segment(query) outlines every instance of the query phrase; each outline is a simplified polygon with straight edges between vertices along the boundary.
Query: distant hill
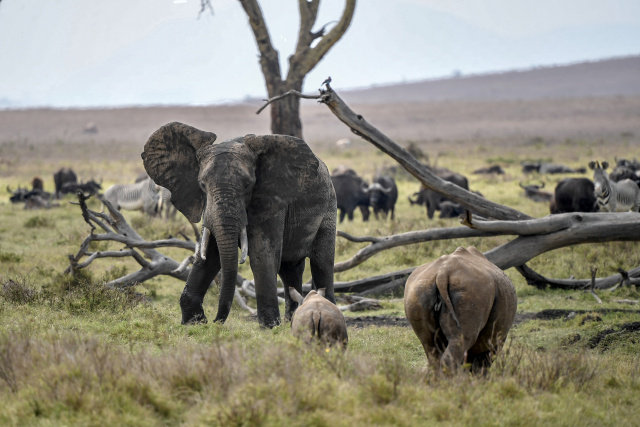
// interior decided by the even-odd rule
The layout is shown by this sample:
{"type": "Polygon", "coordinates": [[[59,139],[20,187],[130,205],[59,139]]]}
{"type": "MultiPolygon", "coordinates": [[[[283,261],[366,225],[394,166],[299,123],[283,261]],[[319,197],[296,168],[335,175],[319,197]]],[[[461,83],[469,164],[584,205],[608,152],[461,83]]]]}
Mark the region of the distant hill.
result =
{"type": "Polygon", "coordinates": [[[451,100],[471,101],[525,100],[620,96],[633,96],[640,95],[640,56],[620,58],[558,66],[542,67],[525,70],[465,76],[373,87],[364,89],[339,91],[341,96],[347,103],[356,104],[427,102],[451,100]]]}

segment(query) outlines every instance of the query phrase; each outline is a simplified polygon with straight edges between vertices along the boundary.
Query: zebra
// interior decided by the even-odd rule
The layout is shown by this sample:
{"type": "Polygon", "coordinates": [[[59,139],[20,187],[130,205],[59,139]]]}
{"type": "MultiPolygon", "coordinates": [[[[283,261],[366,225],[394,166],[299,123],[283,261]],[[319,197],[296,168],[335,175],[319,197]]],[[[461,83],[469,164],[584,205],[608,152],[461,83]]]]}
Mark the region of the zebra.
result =
{"type": "Polygon", "coordinates": [[[636,183],[629,179],[625,179],[618,182],[612,182],[606,171],[609,165],[605,160],[601,164],[597,161],[591,161],[588,167],[594,171],[594,194],[601,211],[616,212],[631,211],[640,212],[640,188],[636,183]]]}
{"type": "Polygon", "coordinates": [[[158,208],[158,213],[160,217],[164,213],[164,219],[175,219],[177,214],[177,210],[171,202],[171,192],[164,187],[158,186],[160,193],[160,204],[158,208]]]}
{"type": "Polygon", "coordinates": [[[161,186],[156,185],[154,181],[149,178],[137,183],[131,184],[116,184],[109,187],[105,192],[101,199],[110,202],[113,207],[118,210],[124,209],[127,210],[141,210],[146,214],[153,216],[159,216],[162,206],[161,186]]]}

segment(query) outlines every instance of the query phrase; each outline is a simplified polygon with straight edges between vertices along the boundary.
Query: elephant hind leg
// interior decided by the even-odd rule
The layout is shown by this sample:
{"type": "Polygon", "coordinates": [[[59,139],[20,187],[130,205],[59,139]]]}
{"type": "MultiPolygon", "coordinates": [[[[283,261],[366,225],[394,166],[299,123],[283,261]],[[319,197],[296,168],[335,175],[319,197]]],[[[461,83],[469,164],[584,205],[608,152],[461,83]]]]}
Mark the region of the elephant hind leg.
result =
{"type": "Polygon", "coordinates": [[[336,233],[335,220],[328,216],[324,221],[317,234],[313,244],[313,249],[310,258],[310,265],[313,282],[316,288],[326,288],[325,296],[328,300],[335,304],[334,287],[334,269],[335,247],[335,237],[336,233]]]}
{"type": "Polygon", "coordinates": [[[285,311],[285,320],[290,322],[294,311],[298,308],[298,303],[292,300],[289,294],[289,288],[292,287],[302,294],[302,278],[305,267],[305,258],[294,262],[282,262],[279,271],[279,275],[284,285],[285,311]]]}

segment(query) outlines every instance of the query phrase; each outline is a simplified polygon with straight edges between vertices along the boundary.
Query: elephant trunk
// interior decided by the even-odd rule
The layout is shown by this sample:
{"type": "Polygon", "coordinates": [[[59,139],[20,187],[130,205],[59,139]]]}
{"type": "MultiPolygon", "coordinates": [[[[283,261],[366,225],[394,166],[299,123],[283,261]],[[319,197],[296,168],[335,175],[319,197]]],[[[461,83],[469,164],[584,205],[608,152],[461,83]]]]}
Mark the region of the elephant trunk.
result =
{"type": "Polygon", "coordinates": [[[207,208],[203,220],[203,224],[211,226],[211,231],[217,244],[220,260],[221,286],[218,310],[215,321],[224,322],[229,314],[234,297],[238,267],[238,246],[239,240],[243,248],[242,263],[246,255],[247,248],[246,239],[246,216],[244,208],[238,205],[230,206],[229,200],[241,200],[241,197],[236,197],[237,193],[227,187],[222,191],[214,192],[207,202],[207,208]]]}
{"type": "Polygon", "coordinates": [[[221,286],[218,311],[215,321],[219,321],[224,322],[229,314],[235,293],[236,280],[238,269],[238,241],[239,233],[236,227],[214,227],[214,234],[217,244],[220,256],[221,274],[221,286]]]}

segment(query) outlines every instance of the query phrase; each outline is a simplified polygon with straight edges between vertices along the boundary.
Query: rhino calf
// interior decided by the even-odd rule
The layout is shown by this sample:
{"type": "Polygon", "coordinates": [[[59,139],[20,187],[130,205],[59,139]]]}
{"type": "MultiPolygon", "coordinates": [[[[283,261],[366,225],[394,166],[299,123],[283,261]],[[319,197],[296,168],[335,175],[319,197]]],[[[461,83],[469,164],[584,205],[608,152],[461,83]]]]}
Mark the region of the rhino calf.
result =
{"type": "Polygon", "coordinates": [[[325,288],[310,291],[305,298],[293,288],[289,288],[290,297],[299,304],[293,315],[291,325],[293,335],[301,339],[307,343],[311,343],[315,339],[325,344],[330,345],[336,344],[346,347],[348,342],[348,338],[345,318],[339,308],[324,297],[325,288]]]}

